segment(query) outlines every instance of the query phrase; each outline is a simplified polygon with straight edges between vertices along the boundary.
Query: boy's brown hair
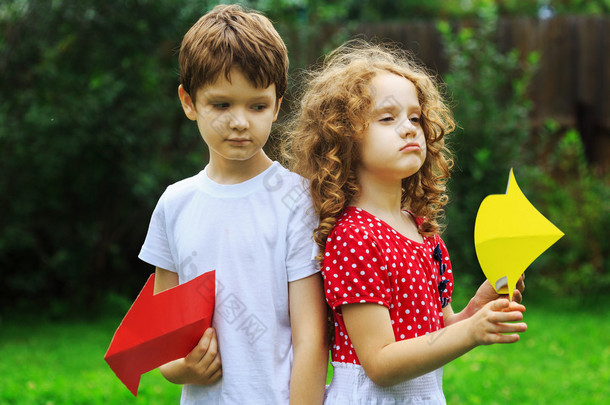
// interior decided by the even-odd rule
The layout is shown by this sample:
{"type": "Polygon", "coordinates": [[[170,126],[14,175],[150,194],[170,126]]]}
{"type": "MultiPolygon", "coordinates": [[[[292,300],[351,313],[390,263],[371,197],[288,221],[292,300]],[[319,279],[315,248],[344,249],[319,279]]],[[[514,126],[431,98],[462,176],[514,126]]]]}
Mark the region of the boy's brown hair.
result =
{"type": "Polygon", "coordinates": [[[184,36],[181,46],[179,57],[181,85],[194,101],[198,90],[204,85],[213,83],[223,73],[228,81],[231,68],[237,68],[257,87],[266,88],[275,83],[277,101],[283,96],[287,88],[288,58],[285,44],[269,20],[261,14],[252,10],[244,10],[240,5],[219,5],[199,19],[184,36]]]}

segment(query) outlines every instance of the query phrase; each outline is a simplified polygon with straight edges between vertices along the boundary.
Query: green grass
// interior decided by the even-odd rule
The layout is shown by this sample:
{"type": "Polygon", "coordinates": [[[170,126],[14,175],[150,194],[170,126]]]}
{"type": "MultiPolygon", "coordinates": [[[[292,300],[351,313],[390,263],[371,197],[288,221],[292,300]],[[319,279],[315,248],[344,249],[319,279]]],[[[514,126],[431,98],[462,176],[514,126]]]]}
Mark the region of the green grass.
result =
{"type": "Polygon", "coordinates": [[[103,358],[115,330],[121,319],[109,319],[90,323],[48,323],[36,324],[30,321],[26,325],[9,324],[3,323],[0,328],[0,404],[38,404],[42,405],[85,404],[178,404],[180,396],[180,387],[167,382],[156,369],[142,376],[137,398],[133,396],[114,374],[105,362],[103,358]]]}
{"type": "Polygon", "coordinates": [[[533,304],[528,306],[525,318],[529,328],[517,344],[480,347],[444,367],[444,391],[449,404],[459,404],[607,404],[610,397],[610,324],[608,320],[610,313],[607,309],[597,311],[571,311],[547,306],[542,308],[533,304]]]}
{"type": "MultiPolygon", "coordinates": [[[[549,305],[529,304],[526,316],[529,328],[518,344],[480,347],[445,367],[444,390],[449,404],[603,404],[610,396],[610,335],[609,310],[569,311],[553,308],[549,305]]],[[[142,404],[178,404],[181,388],[165,381],[157,370],[143,375],[138,395],[135,399],[116,377],[102,359],[120,319],[107,319],[90,322],[75,322],[43,323],[7,321],[0,324],[0,404],[113,404],[117,403],[142,404]]]]}

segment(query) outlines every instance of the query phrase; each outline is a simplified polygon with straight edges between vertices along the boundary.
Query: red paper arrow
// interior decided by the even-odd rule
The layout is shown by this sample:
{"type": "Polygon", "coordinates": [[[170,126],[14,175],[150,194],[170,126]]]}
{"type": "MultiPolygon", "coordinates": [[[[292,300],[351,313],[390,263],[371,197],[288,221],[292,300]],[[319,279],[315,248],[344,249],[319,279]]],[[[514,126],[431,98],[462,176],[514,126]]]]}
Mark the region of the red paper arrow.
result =
{"type": "Polygon", "coordinates": [[[211,324],[214,307],[215,291],[215,271],[210,271],[188,282],[154,295],[154,273],[150,277],[129,310],[115,333],[107,352],[104,358],[116,375],[135,396],[137,392],[141,375],[173,360],[185,357],[196,345],[205,331],[211,324]]]}

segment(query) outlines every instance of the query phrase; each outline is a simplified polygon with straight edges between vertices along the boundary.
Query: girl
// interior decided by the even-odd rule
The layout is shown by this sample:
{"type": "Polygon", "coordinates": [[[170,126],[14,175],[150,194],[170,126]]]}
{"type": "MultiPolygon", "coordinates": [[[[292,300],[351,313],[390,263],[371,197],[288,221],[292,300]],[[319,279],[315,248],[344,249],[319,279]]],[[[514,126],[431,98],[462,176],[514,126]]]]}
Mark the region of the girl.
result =
{"type": "MultiPolygon", "coordinates": [[[[454,129],[453,119],[431,77],[402,51],[354,40],[332,52],[319,70],[310,75],[286,150],[293,170],[307,178],[319,222],[314,237],[323,254],[322,269],[326,296],[334,322],[334,337],[332,348],[333,380],[326,393],[326,404],[381,404],[408,403],[445,404],[442,388],[442,366],[479,345],[516,342],[527,326],[523,323],[506,323],[522,320],[525,307],[497,296],[488,283],[484,283],[466,308],[455,315],[450,304],[453,287],[453,273],[445,245],[439,236],[438,219],[447,200],[445,186],[452,161],[443,137],[454,129]]],[[[522,279],[514,298],[519,302],[524,287],[522,279]]]]}

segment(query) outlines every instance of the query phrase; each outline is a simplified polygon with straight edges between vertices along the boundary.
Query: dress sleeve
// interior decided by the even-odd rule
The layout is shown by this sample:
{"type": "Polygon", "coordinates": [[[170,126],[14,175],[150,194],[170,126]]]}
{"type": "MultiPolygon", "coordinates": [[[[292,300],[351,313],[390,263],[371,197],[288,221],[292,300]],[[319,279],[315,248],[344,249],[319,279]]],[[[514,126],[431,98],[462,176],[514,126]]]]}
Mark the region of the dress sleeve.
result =
{"type": "Polygon", "coordinates": [[[441,303],[443,308],[447,306],[452,301],[452,294],[454,287],[453,273],[448,251],[445,244],[439,235],[435,237],[436,245],[434,249],[433,257],[439,273],[439,286],[438,286],[441,303]]]}
{"type": "Polygon", "coordinates": [[[337,228],[332,232],[327,241],[322,269],[322,274],[324,278],[325,292],[326,299],[330,307],[335,310],[342,305],[356,303],[375,303],[390,308],[389,280],[386,268],[385,257],[381,252],[375,237],[362,228],[355,226],[342,226],[337,228]]]}

